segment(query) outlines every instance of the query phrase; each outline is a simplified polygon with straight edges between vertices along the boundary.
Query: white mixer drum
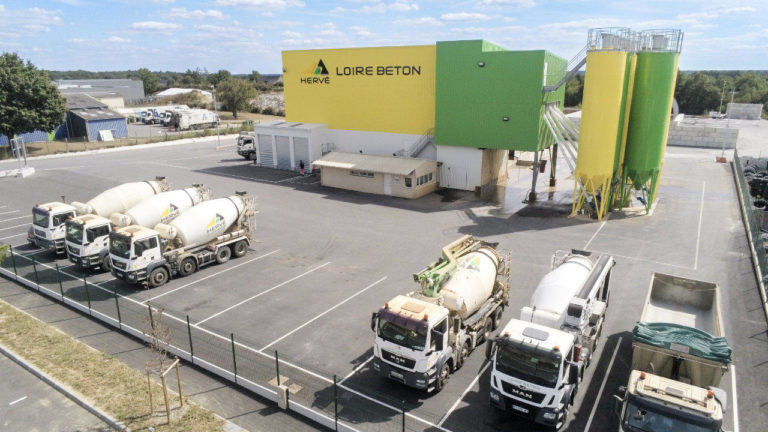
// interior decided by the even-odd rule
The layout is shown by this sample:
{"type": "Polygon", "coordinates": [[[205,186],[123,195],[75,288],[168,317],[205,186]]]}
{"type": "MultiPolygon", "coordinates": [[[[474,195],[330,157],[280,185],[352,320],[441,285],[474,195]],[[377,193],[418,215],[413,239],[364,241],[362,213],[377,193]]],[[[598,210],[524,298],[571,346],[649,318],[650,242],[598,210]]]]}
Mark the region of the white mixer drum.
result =
{"type": "Polygon", "coordinates": [[[206,201],[195,206],[179,216],[169,225],[175,229],[175,237],[179,239],[184,246],[199,245],[207,243],[226,232],[237,220],[237,219],[246,206],[241,197],[235,195],[230,197],[206,201]]]}
{"type": "Polygon", "coordinates": [[[440,290],[444,300],[443,305],[451,310],[455,311],[464,319],[477,311],[488,298],[492,295],[499,264],[496,254],[488,248],[480,248],[476,251],[468,254],[458,259],[456,271],[440,290]]]}

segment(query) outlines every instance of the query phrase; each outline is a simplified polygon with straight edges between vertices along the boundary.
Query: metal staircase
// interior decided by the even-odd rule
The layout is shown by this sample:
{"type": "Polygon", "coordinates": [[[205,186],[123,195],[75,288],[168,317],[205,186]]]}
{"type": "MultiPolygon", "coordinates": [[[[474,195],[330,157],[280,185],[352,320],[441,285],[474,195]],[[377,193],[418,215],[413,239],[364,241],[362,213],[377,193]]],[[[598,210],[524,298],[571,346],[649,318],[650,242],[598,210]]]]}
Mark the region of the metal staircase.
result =
{"type": "Polygon", "coordinates": [[[397,156],[418,157],[425,148],[430,145],[434,143],[434,128],[430,128],[408,149],[399,150],[396,154],[397,156]]]}
{"type": "Polygon", "coordinates": [[[584,48],[571,59],[568,64],[566,70],[568,71],[565,75],[557,84],[549,86],[544,86],[543,91],[544,93],[556,91],[558,89],[567,82],[567,80],[577,73],[586,63],[586,56],[590,45],[588,43],[584,48]]]}

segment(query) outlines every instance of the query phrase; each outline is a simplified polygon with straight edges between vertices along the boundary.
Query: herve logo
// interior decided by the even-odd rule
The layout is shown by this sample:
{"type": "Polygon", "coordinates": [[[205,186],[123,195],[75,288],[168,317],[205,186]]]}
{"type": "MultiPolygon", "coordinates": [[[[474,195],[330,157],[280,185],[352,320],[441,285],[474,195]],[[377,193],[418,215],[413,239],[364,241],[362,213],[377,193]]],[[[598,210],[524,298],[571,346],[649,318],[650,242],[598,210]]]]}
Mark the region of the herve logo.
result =
{"type": "Polygon", "coordinates": [[[209,233],[221,228],[225,224],[224,217],[221,215],[217,213],[211,220],[208,225],[207,228],[208,229],[205,231],[209,233]]]}
{"type": "Polygon", "coordinates": [[[167,207],[161,216],[161,222],[164,223],[177,216],[179,212],[178,207],[173,204],[169,204],[168,209],[167,207]]]}
{"type": "Polygon", "coordinates": [[[320,59],[317,63],[312,65],[303,71],[303,75],[307,75],[309,76],[299,78],[302,84],[329,84],[330,82],[329,73],[322,59],[320,59]]]}

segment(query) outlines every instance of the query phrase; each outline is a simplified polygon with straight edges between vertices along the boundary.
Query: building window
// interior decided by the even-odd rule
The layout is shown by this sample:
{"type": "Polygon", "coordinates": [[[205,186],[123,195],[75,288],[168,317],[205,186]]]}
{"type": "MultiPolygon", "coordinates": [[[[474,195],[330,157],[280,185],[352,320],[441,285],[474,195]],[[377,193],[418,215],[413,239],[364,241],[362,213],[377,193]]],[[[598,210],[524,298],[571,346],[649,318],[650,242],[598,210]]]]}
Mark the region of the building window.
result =
{"type": "Polygon", "coordinates": [[[406,177],[405,180],[405,187],[410,188],[412,185],[412,179],[410,177],[406,177]]]}
{"type": "Polygon", "coordinates": [[[354,176],[370,178],[374,178],[374,173],[372,172],[363,171],[355,170],[350,170],[350,175],[354,176]]]}
{"type": "Polygon", "coordinates": [[[428,175],[428,178],[430,182],[433,180],[433,173],[430,172],[428,175]]]}

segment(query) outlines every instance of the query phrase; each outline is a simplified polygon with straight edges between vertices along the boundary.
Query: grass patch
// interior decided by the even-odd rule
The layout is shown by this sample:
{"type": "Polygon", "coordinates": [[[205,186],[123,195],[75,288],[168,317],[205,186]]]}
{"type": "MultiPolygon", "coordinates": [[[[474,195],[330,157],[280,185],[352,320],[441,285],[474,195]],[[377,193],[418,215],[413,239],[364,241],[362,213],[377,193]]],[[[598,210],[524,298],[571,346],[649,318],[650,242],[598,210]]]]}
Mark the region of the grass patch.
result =
{"type": "Polygon", "coordinates": [[[121,422],[131,430],[143,430],[152,425],[157,432],[180,431],[224,431],[224,421],[209,411],[185,400],[184,408],[180,408],[178,395],[170,391],[176,386],[174,373],[169,374],[169,402],[172,409],[171,424],[166,424],[162,387],[155,381],[152,386],[154,411],[150,413],[146,376],[139,371],[131,368],[115,358],[92,348],[0,300],[0,343],[12,350],[32,364],[68,387],[83,398],[121,422]]]}

